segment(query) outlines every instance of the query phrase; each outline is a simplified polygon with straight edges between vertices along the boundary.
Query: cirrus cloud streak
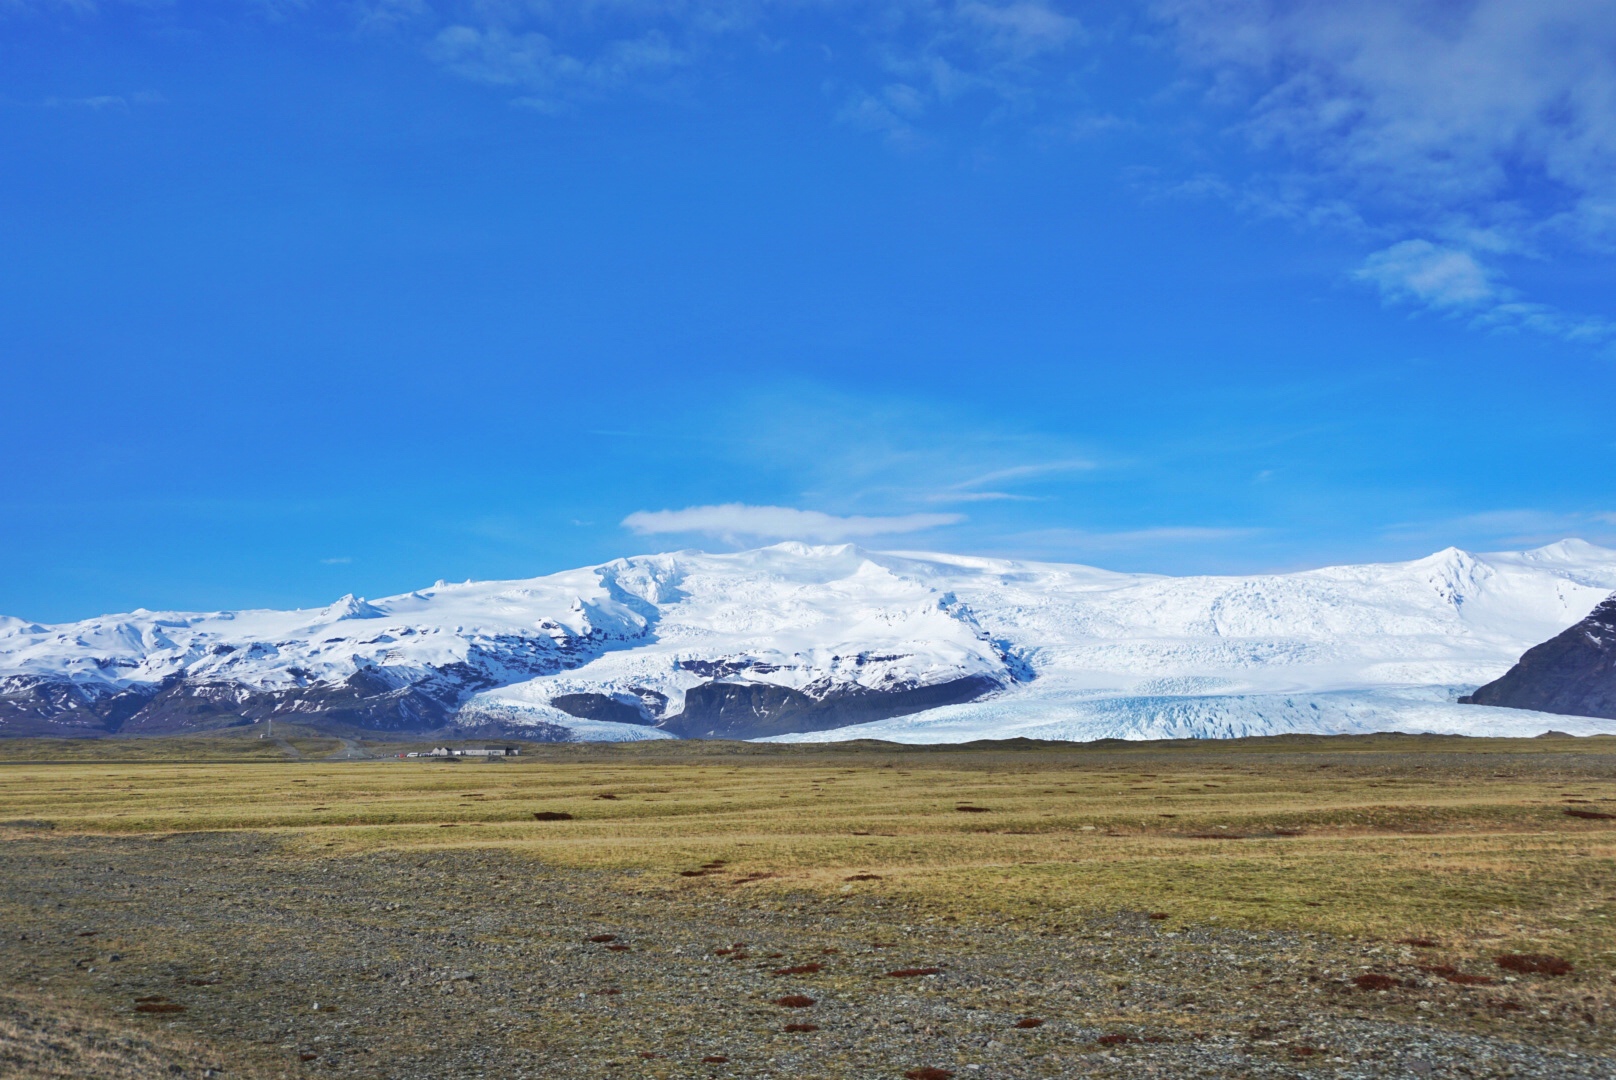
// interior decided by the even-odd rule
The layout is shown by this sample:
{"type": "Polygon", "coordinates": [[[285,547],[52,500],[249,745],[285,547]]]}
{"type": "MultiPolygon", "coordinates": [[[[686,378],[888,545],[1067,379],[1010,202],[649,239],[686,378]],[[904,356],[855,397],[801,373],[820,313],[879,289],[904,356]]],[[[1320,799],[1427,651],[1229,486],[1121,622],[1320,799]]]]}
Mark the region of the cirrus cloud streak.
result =
{"type": "Polygon", "coordinates": [[[890,516],[839,516],[817,511],[775,506],[729,503],[672,510],[638,511],[624,518],[621,525],[640,535],[669,534],[702,534],[732,542],[761,539],[789,539],[828,542],[916,532],[962,522],[965,516],[952,513],[920,513],[890,516]]]}

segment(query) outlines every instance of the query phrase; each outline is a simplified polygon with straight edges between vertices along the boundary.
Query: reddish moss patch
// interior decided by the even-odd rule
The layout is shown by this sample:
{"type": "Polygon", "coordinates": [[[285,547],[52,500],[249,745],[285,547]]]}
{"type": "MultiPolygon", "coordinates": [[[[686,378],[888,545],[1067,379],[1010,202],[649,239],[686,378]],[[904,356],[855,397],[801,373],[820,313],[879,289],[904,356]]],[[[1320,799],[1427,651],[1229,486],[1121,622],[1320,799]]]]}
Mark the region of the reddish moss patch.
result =
{"type": "Polygon", "coordinates": [[[1294,828],[1276,828],[1271,831],[1275,837],[1290,838],[1299,837],[1305,835],[1305,830],[1294,828]]]}
{"type": "Polygon", "coordinates": [[[1562,812],[1567,816],[1575,818],[1593,820],[1616,820],[1616,815],[1602,812],[1567,808],[1562,812]]]}
{"type": "Polygon", "coordinates": [[[679,871],[679,876],[689,878],[708,876],[716,871],[709,869],[698,869],[696,870],[679,871]]]}
{"type": "Polygon", "coordinates": [[[799,994],[791,994],[772,1000],[772,1004],[787,1008],[806,1008],[815,1004],[815,999],[799,994]]]}
{"type": "Polygon", "coordinates": [[[929,976],[939,974],[942,969],[935,967],[916,967],[899,969],[885,973],[885,977],[894,978],[905,978],[929,976]]]}
{"type": "Polygon", "coordinates": [[[134,1007],[136,1012],[152,1014],[163,1014],[183,1012],[186,1007],[178,1003],[166,1001],[150,1001],[138,1004],[134,1007]]]}
{"type": "Polygon", "coordinates": [[[1391,977],[1380,973],[1367,973],[1352,979],[1353,983],[1361,989],[1369,991],[1375,991],[1388,990],[1399,986],[1399,982],[1391,977]]]}
{"type": "Polygon", "coordinates": [[[602,793],[595,796],[596,799],[603,800],[615,801],[619,799],[618,795],[607,793],[602,793]]]}
{"type": "Polygon", "coordinates": [[[1032,1029],[1042,1026],[1045,1022],[1042,1018],[1032,1017],[1024,1017],[1016,1021],[1013,1026],[1018,1029],[1032,1029]]]}
{"type": "Polygon", "coordinates": [[[903,1074],[906,1080],[949,1080],[955,1075],[951,1071],[929,1066],[924,1066],[908,1070],[903,1074]]]}
{"type": "Polygon", "coordinates": [[[316,1053],[305,1051],[298,1054],[298,1060],[301,1062],[306,1062],[315,1060],[318,1056],[316,1053]]]}
{"type": "Polygon", "coordinates": [[[1306,1058],[1315,1056],[1324,1053],[1320,1048],[1305,1044],[1298,1044],[1290,1047],[1289,1051],[1292,1056],[1296,1058],[1306,1058]]]}
{"type": "Polygon", "coordinates": [[[840,950],[834,947],[822,948],[821,953],[824,955],[831,955],[838,954],[840,950]]]}
{"type": "Polygon", "coordinates": [[[982,813],[991,812],[989,808],[972,805],[959,805],[955,807],[956,812],[969,813],[982,813]]]}
{"type": "Polygon", "coordinates": [[[533,816],[536,821],[557,821],[574,820],[573,815],[568,812],[558,811],[534,811],[533,816]]]}
{"type": "Polygon", "coordinates": [[[593,991],[594,994],[599,995],[611,996],[621,994],[621,989],[614,987],[607,987],[593,991]]]}
{"type": "Polygon", "coordinates": [[[1417,937],[1410,937],[1408,938],[1399,939],[1397,943],[1419,948],[1434,948],[1438,947],[1438,943],[1432,939],[1417,937]]]}
{"type": "Polygon", "coordinates": [[[630,946],[623,944],[613,944],[606,946],[606,951],[621,952],[630,951],[630,946]]]}
{"type": "Polygon", "coordinates": [[[790,1023],[785,1025],[783,1030],[788,1033],[807,1033],[819,1030],[819,1026],[811,1023],[790,1023]]]}
{"type": "Polygon", "coordinates": [[[1163,912],[1151,912],[1148,917],[1150,920],[1157,921],[1168,920],[1170,917],[1169,913],[1163,912]]]}
{"type": "Polygon", "coordinates": [[[658,1059],[664,1056],[659,1053],[651,1051],[642,1051],[637,1054],[640,1058],[649,1060],[654,1059],[658,1059]]]}
{"type": "Polygon", "coordinates": [[[1573,969],[1573,965],[1563,958],[1546,954],[1505,954],[1496,957],[1495,961],[1499,967],[1509,971],[1525,974],[1539,974],[1553,976],[1562,976],[1570,973],[1573,969]]]}
{"type": "Polygon", "coordinates": [[[1506,1012],[1517,1012],[1525,1010],[1525,1006],[1518,1002],[1506,999],[1489,999],[1487,1002],[1488,1006],[1499,1011],[1506,1012]]]}
{"type": "Polygon", "coordinates": [[[858,873],[843,879],[848,882],[871,881],[883,880],[881,876],[871,873],[858,873]]]}
{"type": "Polygon", "coordinates": [[[788,976],[817,973],[823,970],[823,965],[816,962],[812,962],[775,970],[771,973],[776,976],[788,976]]]}
{"type": "Polygon", "coordinates": [[[729,1059],[724,1055],[708,1055],[701,1059],[702,1063],[715,1064],[721,1064],[728,1063],[729,1059]]]}
{"type": "Polygon", "coordinates": [[[168,1000],[165,996],[159,995],[148,995],[135,998],[135,1003],[157,1003],[164,1002],[168,1000]]]}
{"type": "Polygon", "coordinates": [[[1100,1036],[1096,1041],[1098,1045],[1107,1046],[1122,1045],[1136,1041],[1134,1037],[1126,1034],[1118,1033],[1110,1033],[1100,1036]]]}
{"type": "Polygon", "coordinates": [[[602,943],[611,942],[616,940],[616,935],[612,934],[597,934],[589,937],[588,941],[596,943],[602,943]]]}

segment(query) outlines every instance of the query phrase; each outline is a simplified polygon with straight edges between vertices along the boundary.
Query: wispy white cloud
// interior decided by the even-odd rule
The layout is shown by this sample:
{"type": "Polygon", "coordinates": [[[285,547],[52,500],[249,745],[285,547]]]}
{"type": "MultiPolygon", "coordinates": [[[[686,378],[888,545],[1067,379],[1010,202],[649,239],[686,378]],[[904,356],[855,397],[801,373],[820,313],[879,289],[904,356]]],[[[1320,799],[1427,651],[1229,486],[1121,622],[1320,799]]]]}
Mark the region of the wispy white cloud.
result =
{"type": "Polygon", "coordinates": [[[1477,313],[1477,325],[1537,331],[1579,341],[1606,337],[1609,324],[1523,301],[1502,283],[1509,258],[1544,258],[1563,248],[1606,253],[1616,248],[1616,7],[1604,0],[1472,0],[1463,4],[1416,0],[1158,0],[1155,8],[1173,29],[1182,57],[1206,76],[1207,101],[1237,111],[1235,128],[1265,164],[1239,179],[1201,178],[1202,188],[1260,212],[1346,227],[1390,244],[1370,257],[1355,275],[1398,302],[1477,313]]]}
{"type": "Polygon", "coordinates": [[[637,37],[612,41],[584,60],[559,49],[548,35],[537,32],[514,32],[504,26],[477,27],[459,24],[441,29],[428,48],[429,55],[455,73],[472,80],[539,93],[520,99],[525,104],[541,106],[553,100],[542,95],[553,92],[563,98],[585,91],[615,90],[638,79],[660,76],[687,63],[690,58],[657,30],[650,30],[637,37]]]}
{"type": "Polygon", "coordinates": [[[1377,288],[1385,302],[1415,305],[1447,314],[1465,316],[1477,327],[1505,331],[1527,330],[1567,340],[1597,344],[1616,340],[1616,322],[1600,317],[1569,314],[1549,306],[1525,301],[1516,290],[1498,282],[1496,273],[1471,251],[1442,246],[1423,239],[1403,241],[1370,255],[1352,276],[1377,288]]]}
{"type": "Polygon", "coordinates": [[[938,108],[970,97],[1023,104],[1062,84],[1068,54],[1088,40],[1084,26],[1055,0],[753,0],[680,0],[674,3],[614,2],[568,5],[451,0],[367,0],[357,10],[360,30],[425,35],[430,58],[463,78],[528,91],[518,102],[560,112],[571,101],[609,91],[656,89],[700,62],[796,46],[840,57],[826,72],[832,99],[841,101],[837,119],[901,145],[923,145],[920,119],[938,108]]]}
{"type": "Polygon", "coordinates": [[[672,510],[640,511],[628,515],[621,524],[637,534],[701,534],[733,542],[760,539],[789,539],[828,542],[917,532],[961,522],[964,515],[949,513],[913,514],[890,516],[839,516],[817,511],[775,506],[762,506],[733,503],[672,510]]]}
{"type": "Polygon", "coordinates": [[[106,94],[71,97],[54,96],[45,98],[40,104],[47,108],[128,111],[132,106],[141,105],[161,104],[168,100],[161,94],[150,90],[126,94],[106,94]]]}
{"type": "Polygon", "coordinates": [[[1467,308],[1499,301],[1500,291],[1490,274],[1470,252],[1436,245],[1426,240],[1406,240],[1393,245],[1368,257],[1354,276],[1377,287],[1388,301],[1409,301],[1440,309],[1467,308]]]}
{"type": "Polygon", "coordinates": [[[932,493],[924,496],[924,501],[938,503],[1002,502],[1007,501],[1029,502],[1040,501],[1039,497],[1028,495],[996,491],[956,491],[951,491],[932,493]]]}
{"type": "Polygon", "coordinates": [[[352,563],[352,557],[333,557],[323,558],[319,560],[321,564],[328,565],[344,565],[352,563]]]}
{"type": "Polygon", "coordinates": [[[955,485],[955,489],[970,489],[988,485],[1046,477],[1053,474],[1090,471],[1098,468],[1097,463],[1087,459],[1065,459],[1061,460],[1027,463],[996,469],[973,477],[955,485]]]}
{"type": "MultiPolygon", "coordinates": [[[[1616,9],[1603,0],[1475,0],[1462,4],[1415,0],[1159,0],[1158,9],[1175,25],[1185,58],[1214,72],[1213,93],[1248,110],[1241,129],[1254,141],[1305,155],[1311,168],[1329,170],[1360,193],[1393,200],[1408,213],[1487,215],[1504,227],[1526,206],[1504,207],[1523,183],[1547,181],[1562,186],[1575,211],[1594,211],[1616,191],[1616,9]]],[[[1613,226],[1606,206],[1583,222],[1588,228],[1613,226]]]]}

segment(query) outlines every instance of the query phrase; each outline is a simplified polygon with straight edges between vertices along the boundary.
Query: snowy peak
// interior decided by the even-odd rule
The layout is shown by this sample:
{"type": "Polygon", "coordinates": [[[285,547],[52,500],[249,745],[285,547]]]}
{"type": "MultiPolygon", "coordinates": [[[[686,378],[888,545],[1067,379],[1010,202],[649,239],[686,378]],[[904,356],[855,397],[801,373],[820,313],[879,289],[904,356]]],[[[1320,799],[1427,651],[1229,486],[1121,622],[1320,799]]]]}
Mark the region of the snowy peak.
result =
{"type": "Polygon", "coordinates": [[[332,622],[359,619],[383,618],[387,613],[368,603],[364,598],[356,597],[351,592],[321,611],[323,621],[332,622]]]}

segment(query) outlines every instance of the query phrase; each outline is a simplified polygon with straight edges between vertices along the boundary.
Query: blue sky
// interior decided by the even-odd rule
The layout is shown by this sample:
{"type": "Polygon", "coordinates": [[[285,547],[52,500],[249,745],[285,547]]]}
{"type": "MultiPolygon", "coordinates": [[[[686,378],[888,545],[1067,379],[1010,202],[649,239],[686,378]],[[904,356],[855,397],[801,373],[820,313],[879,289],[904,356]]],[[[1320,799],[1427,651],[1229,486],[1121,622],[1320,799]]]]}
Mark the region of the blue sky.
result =
{"type": "Polygon", "coordinates": [[[1432,2],[1273,0],[1164,0],[1156,4],[897,0],[295,3],[170,0],[0,0],[0,454],[0,612],[51,621],[122,609],[321,604],[346,591],[378,596],[442,579],[527,576],[653,549],[730,547],[793,538],[1056,559],[1166,572],[1245,571],[1532,545],[1572,535],[1616,543],[1616,259],[1616,8],[1591,0],[1432,2]]]}

